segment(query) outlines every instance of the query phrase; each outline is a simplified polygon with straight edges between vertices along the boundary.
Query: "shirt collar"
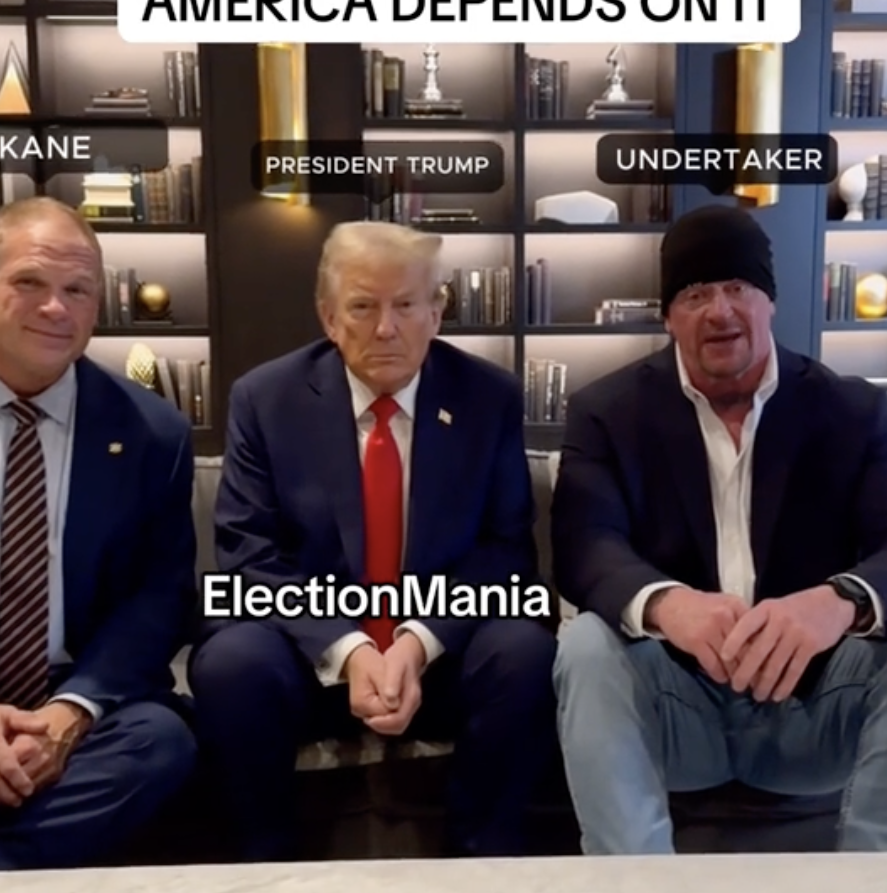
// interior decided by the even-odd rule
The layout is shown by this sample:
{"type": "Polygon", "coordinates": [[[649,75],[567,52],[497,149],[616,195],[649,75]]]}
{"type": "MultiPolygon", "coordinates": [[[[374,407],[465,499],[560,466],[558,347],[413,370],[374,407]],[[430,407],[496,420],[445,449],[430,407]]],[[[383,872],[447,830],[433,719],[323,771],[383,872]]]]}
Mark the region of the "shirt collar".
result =
{"type": "MultiPolygon", "coordinates": [[[[770,337],[770,351],[764,373],[755,393],[756,402],[763,403],[775,392],[778,386],[779,376],[777,351],[775,341],[771,332],[770,337]]],[[[701,399],[708,402],[706,397],[692,385],[678,346],[675,342],[675,350],[679,379],[683,393],[691,400],[701,399]]]]}
{"type": "MultiPolygon", "coordinates": [[[[360,419],[368,410],[377,397],[366,384],[356,377],[346,365],[345,370],[351,394],[354,413],[356,419],[360,419]]],[[[412,420],[415,415],[415,408],[416,396],[421,372],[417,372],[409,383],[402,389],[391,395],[403,413],[412,420]]]]}
{"type": "MultiPolygon", "coordinates": [[[[41,409],[47,416],[62,426],[67,424],[76,394],[76,370],[72,363],[62,376],[53,384],[36,396],[29,398],[29,402],[41,409]]],[[[4,382],[0,381],[0,406],[5,407],[19,399],[16,395],[4,382]]]]}

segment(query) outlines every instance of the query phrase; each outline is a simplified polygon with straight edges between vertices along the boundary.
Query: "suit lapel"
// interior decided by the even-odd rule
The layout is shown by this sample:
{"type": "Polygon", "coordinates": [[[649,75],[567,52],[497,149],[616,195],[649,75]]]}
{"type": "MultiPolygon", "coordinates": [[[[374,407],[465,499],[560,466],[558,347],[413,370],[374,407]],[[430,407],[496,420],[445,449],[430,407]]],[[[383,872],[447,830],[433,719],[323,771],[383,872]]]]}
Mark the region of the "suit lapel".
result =
{"type": "Polygon", "coordinates": [[[461,417],[455,396],[441,375],[436,373],[433,357],[434,342],[423,367],[421,379],[417,390],[410,467],[409,512],[405,567],[408,572],[421,572],[423,553],[434,541],[435,529],[441,518],[441,512],[447,492],[459,478],[458,468],[454,467],[458,453],[453,447],[459,424],[467,421],[461,417]]]}
{"type": "Polygon", "coordinates": [[[77,390],[75,422],[63,547],[63,566],[66,628],[87,615],[89,602],[96,591],[103,544],[107,542],[119,511],[125,469],[132,461],[138,461],[136,444],[127,442],[127,407],[121,404],[116,386],[88,360],[82,359],[77,363],[77,390]]]}
{"type": "Polygon", "coordinates": [[[779,386],[765,405],[755,437],[752,478],[751,521],[751,533],[752,549],[757,577],[759,581],[766,570],[776,525],[788,480],[798,451],[808,429],[809,421],[816,408],[810,401],[801,376],[801,364],[797,356],[780,348],[778,353],[779,365],[779,386]]]}
{"type": "Polygon", "coordinates": [[[682,392],[674,353],[675,347],[671,345],[650,359],[650,386],[646,388],[647,402],[645,413],[652,443],[662,445],[662,461],[672,474],[675,493],[689,524],[703,560],[706,578],[716,585],[718,580],[716,530],[707,454],[695,407],[682,392]]]}
{"type": "Polygon", "coordinates": [[[319,360],[309,384],[317,396],[315,423],[311,426],[318,443],[318,457],[338,526],[346,559],[355,578],[360,580],[364,567],[364,534],[362,482],[356,423],[353,412],[351,395],[341,358],[337,350],[333,349],[319,360]]]}

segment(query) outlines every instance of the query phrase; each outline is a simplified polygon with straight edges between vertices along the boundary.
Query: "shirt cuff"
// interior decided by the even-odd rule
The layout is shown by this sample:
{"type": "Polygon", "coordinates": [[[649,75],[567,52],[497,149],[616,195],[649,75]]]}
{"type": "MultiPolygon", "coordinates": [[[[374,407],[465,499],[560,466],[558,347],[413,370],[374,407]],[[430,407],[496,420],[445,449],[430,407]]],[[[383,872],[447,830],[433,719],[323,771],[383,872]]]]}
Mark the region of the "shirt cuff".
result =
{"type": "Polygon", "coordinates": [[[665,638],[661,633],[648,631],[644,626],[644,614],[647,603],[655,593],[684,585],[674,581],[652,583],[642,588],[633,598],[622,612],[622,628],[625,634],[633,638],[651,638],[661,640],[665,638]]]}
{"type": "Polygon", "coordinates": [[[874,620],[869,629],[848,634],[854,637],[864,638],[880,634],[884,629],[884,612],[881,600],[877,593],[869,583],[863,579],[853,574],[840,574],[839,576],[856,583],[865,589],[872,601],[874,613],[874,620]]]}
{"type": "Polygon", "coordinates": [[[344,636],[337,640],[324,651],[319,662],[315,667],[315,672],[320,683],[326,687],[336,685],[346,681],[342,675],[342,670],[347,659],[356,648],[364,644],[369,644],[376,648],[375,644],[371,637],[364,633],[355,631],[344,636]]]}
{"type": "Polygon", "coordinates": [[[425,651],[426,657],[426,667],[443,654],[445,650],[444,647],[437,637],[425,626],[420,622],[413,620],[408,620],[396,628],[394,632],[395,639],[407,632],[412,632],[421,642],[425,651]]]}
{"type": "Polygon", "coordinates": [[[79,695],[71,693],[60,692],[49,699],[48,703],[57,702],[69,702],[81,707],[90,714],[95,722],[100,721],[103,715],[103,711],[101,707],[95,703],[79,695]]]}

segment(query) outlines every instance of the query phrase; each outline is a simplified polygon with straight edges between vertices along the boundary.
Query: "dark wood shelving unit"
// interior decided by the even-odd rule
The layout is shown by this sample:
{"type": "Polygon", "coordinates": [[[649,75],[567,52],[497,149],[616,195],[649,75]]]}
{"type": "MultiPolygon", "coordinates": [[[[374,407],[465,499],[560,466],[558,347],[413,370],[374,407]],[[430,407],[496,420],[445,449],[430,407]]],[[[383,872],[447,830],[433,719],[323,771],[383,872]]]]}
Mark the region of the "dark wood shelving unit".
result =
{"type": "MultiPolygon", "coordinates": [[[[527,385],[527,361],[544,342],[530,339],[574,339],[624,335],[642,337],[664,334],[661,322],[594,324],[596,303],[606,295],[602,292],[589,299],[588,308],[566,314],[572,318],[588,312],[587,322],[535,325],[530,323],[530,294],[522,272],[551,249],[560,257],[565,249],[557,249],[557,240],[568,236],[588,238],[590,253],[598,236],[637,238],[661,236],[669,224],[633,219],[634,208],[626,207],[619,223],[570,225],[533,219],[533,202],[539,195],[552,193],[548,186],[558,175],[541,174],[533,154],[542,143],[562,136],[589,145],[589,168],[594,170],[594,140],[608,133],[671,133],[675,131],[677,95],[672,96],[655,78],[650,87],[656,107],[652,116],[634,115],[609,119],[589,119],[582,116],[595,91],[592,87],[587,101],[565,103],[554,118],[542,117],[531,109],[524,84],[528,82],[528,44],[514,44],[489,50],[503,55],[485,69],[489,77],[473,96],[468,92],[474,80],[465,70],[453,74],[460,62],[447,62],[447,49],[441,48],[441,88],[445,96],[460,96],[465,104],[465,118],[387,118],[363,114],[360,123],[368,145],[390,133],[392,139],[409,140],[412,133],[425,135],[439,130],[440,140],[477,139],[479,133],[503,146],[506,168],[504,188],[495,196],[457,196],[452,207],[474,206],[482,222],[475,224],[422,222],[411,225],[462,241],[473,235],[502,237],[472,251],[470,269],[508,267],[511,271],[511,322],[503,326],[443,326],[441,336],[497,336],[510,341],[513,370],[527,385]],[[491,86],[494,71],[501,80],[491,86]],[[491,257],[489,263],[479,261],[486,253],[491,257]],[[498,94],[500,82],[505,95],[498,94]]],[[[577,300],[577,286],[552,262],[551,318],[563,318],[565,304],[577,300]]],[[[562,425],[528,420],[526,424],[527,444],[532,447],[558,448],[562,425]]],[[[673,64],[673,76],[677,78],[678,48],[635,47],[634,54],[645,53],[658,72],[673,64]]],[[[608,195],[608,187],[577,174],[576,188],[608,195]]],[[[404,80],[406,96],[415,95],[416,80],[404,80]]],[[[611,297],[636,298],[654,296],[630,291],[611,297]]],[[[460,346],[482,352],[487,346],[466,341],[460,346]]],[[[580,79],[583,87],[572,87],[574,100],[590,86],[580,79]]],[[[434,206],[447,204],[447,196],[434,196],[434,206]]],[[[387,53],[403,58],[407,51],[391,49],[387,53]]],[[[556,361],[558,348],[545,346],[556,361]]],[[[553,47],[545,51],[558,55],[553,47]]]]}
{"type": "MultiPolygon", "coordinates": [[[[21,36],[12,38],[27,68],[30,114],[0,115],[0,131],[25,130],[37,135],[54,128],[67,128],[99,134],[104,130],[151,131],[190,130],[198,134],[196,154],[202,157],[210,139],[202,47],[181,47],[196,52],[201,81],[193,87],[200,100],[200,115],[179,115],[166,90],[163,52],[171,48],[157,46],[157,67],[143,83],[144,67],[128,73],[125,41],[116,32],[117,3],[100,0],[25,0],[17,5],[0,5],[0,18],[7,29],[20,29],[21,36]],[[79,102],[86,108],[91,92],[122,87],[148,87],[153,114],[101,116],[76,111],[79,102]],[[112,28],[122,50],[119,54],[98,52],[88,63],[66,59],[65,48],[82,35],[71,35],[71,28],[112,28]],[[57,47],[55,28],[64,29],[64,40],[57,47]]],[[[197,301],[197,294],[205,295],[205,308],[199,312],[207,322],[193,325],[162,325],[100,326],[93,332],[94,344],[104,353],[115,339],[137,339],[151,346],[153,339],[184,338],[207,339],[211,379],[209,399],[212,425],[193,429],[196,452],[219,454],[222,440],[219,416],[216,329],[217,280],[212,274],[216,253],[214,226],[210,226],[211,180],[206,164],[201,163],[201,182],[190,187],[201,191],[203,206],[194,214],[179,215],[196,222],[130,222],[88,217],[99,236],[133,235],[132,243],[115,241],[113,250],[105,247],[105,264],[120,270],[135,269],[141,281],[158,281],[170,288],[175,315],[177,302],[197,301]],[[159,258],[149,242],[156,236],[189,235],[202,237],[202,274],[206,281],[198,293],[193,270],[176,268],[177,259],[159,258]],[[178,275],[191,282],[195,294],[179,292],[178,275]],[[164,274],[148,275],[148,270],[164,270],[164,274]],[[141,267],[141,253],[151,258],[141,267]]],[[[31,186],[32,193],[51,195],[77,208],[83,194],[76,187],[75,172],[52,176],[37,163],[31,186]]],[[[172,376],[176,378],[176,354],[167,350],[172,376]]],[[[82,36],[85,41],[97,35],[110,46],[104,33],[91,30],[82,36]]],[[[171,216],[175,220],[177,202],[170,196],[171,216]]],[[[18,187],[5,200],[23,197],[18,187]]],[[[178,164],[180,159],[169,157],[168,165],[178,164]]],[[[114,368],[121,372],[123,363],[113,362],[114,368]]],[[[183,313],[185,319],[194,319],[194,313],[183,313]]],[[[145,202],[145,217],[151,207],[145,202]]],[[[195,263],[189,257],[181,263],[195,263]]]]}

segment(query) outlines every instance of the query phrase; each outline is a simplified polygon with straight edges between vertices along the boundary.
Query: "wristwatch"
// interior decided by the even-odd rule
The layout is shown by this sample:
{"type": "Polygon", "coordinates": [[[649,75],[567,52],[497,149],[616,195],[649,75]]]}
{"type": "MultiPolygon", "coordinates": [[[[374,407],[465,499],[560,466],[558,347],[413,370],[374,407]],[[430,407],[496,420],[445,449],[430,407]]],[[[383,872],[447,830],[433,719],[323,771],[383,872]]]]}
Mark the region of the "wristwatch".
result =
{"type": "Polygon", "coordinates": [[[867,628],[874,620],[874,608],[871,596],[864,586],[853,579],[846,576],[838,575],[830,578],[826,581],[836,592],[838,596],[854,603],[856,607],[855,619],[851,627],[851,631],[859,631],[867,628]]]}

